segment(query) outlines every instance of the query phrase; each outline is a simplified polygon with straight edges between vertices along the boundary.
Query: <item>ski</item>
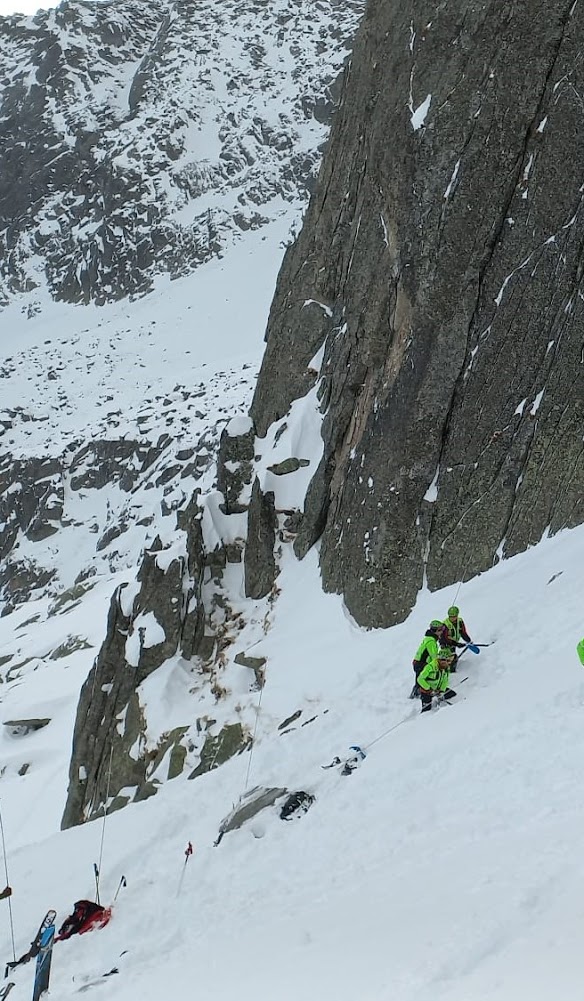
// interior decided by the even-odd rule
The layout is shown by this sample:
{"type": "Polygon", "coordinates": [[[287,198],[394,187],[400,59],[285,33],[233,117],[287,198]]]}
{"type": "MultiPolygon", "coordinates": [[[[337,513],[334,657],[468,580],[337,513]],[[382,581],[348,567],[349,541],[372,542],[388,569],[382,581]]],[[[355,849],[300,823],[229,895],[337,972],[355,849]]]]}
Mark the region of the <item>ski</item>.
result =
{"type": "Polygon", "coordinates": [[[40,948],[41,940],[43,934],[47,928],[54,924],[56,917],[56,910],[50,909],[46,914],[41,923],[28,951],[17,960],[6,964],[5,977],[7,977],[10,970],[14,969],[15,967],[26,963],[37,956],[40,948]]]}
{"type": "Polygon", "coordinates": [[[51,965],[53,944],[55,933],[55,926],[52,922],[42,932],[38,951],[33,992],[33,1001],[39,1001],[40,997],[48,990],[49,984],[51,965]]]}
{"type": "Polygon", "coordinates": [[[0,1001],[5,1001],[12,988],[15,986],[15,982],[8,982],[0,992],[0,1001]]]}
{"type": "Polygon", "coordinates": [[[99,977],[89,981],[78,988],[77,993],[85,992],[93,987],[98,985],[104,983],[105,979],[115,974],[119,973],[119,969],[115,967],[110,970],[99,977]]]}

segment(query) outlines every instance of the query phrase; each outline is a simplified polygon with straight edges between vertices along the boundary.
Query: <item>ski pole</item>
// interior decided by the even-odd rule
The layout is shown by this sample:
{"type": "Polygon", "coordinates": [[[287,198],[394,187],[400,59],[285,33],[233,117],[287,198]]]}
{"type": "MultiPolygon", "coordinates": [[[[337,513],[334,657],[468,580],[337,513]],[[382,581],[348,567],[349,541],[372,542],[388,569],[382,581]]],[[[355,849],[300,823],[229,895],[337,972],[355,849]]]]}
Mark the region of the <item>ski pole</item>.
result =
{"type": "Polygon", "coordinates": [[[94,870],[94,874],[96,887],[96,903],[100,906],[99,883],[99,877],[100,875],[98,865],[94,862],[93,866],[94,870]]]}
{"type": "Polygon", "coordinates": [[[113,902],[115,902],[119,893],[120,889],[127,886],[127,882],[125,876],[122,875],[119,882],[116,892],[113,898],[113,902]]]}
{"type": "Polygon", "coordinates": [[[187,865],[190,858],[194,852],[193,846],[191,842],[189,841],[185,850],[185,860],[179,881],[177,892],[177,897],[179,896],[182,886],[187,865]]]}
{"type": "MultiPolygon", "coordinates": [[[[1,810],[0,812],[0,828],[2,843],[2,847],[4,859],[4,866],[7,889],[10,885],[8,873],[6,847],[3,820],[1,810]]],[[[15,947],[14,930],[11,900],[11,894],[8,895],[9,915],[13,956],[14,961],[16,961],[15,947]]]]}

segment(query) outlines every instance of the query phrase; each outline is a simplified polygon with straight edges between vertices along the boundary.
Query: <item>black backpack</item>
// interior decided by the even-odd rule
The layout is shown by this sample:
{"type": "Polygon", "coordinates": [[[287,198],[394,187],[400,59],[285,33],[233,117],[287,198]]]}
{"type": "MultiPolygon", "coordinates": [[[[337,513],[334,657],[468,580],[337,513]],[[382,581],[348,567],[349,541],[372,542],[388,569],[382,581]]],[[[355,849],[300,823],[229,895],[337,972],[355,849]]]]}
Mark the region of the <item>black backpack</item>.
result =
{"type": "Polygon", "coordinates": [[[298,791],[288,796],[280,811],[280,818],[283,820],[291,820],[306,813],[316,798],[305,791],[298,791]]]}

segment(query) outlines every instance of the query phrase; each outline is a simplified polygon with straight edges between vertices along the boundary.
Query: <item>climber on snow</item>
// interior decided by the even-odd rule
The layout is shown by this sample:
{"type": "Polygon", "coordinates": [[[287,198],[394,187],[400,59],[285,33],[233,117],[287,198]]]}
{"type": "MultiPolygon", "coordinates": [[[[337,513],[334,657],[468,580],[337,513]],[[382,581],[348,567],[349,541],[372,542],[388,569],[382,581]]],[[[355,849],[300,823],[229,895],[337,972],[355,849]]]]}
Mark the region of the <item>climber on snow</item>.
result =
{"type": "Polygon", "coordinates": [[[445,649],[439,651],[436,657],[430,658],[418,676],[417,681],[420,691],[422,706],[421,712],[428,712],[432,707],[432,700],[436,695],[444,700],[449,701],[456,696],[456,692],[449,688],[450,664],[453,656],[449,650],[445,649]]]}
{"type": "Polygon", "coordinates": [[[439,649],[439,645],[445,645],[448,634],[445,624],[439,620],[432,620],[416,653],[412,663],[416,678],[416,681],[411,693],[410,698],[416,698],[420,693],[419,691],[418,680],[420,673],[430,660],[437,657],[439,649]]]}
{"type": "Polygon", "coordinates": [[[463,648],[468,644],[473,643],[469,635],[464,621],[457,606],[451,606],[448,610],[448,614],[444,621],[445,633],[443,634],[442,645],[452,651],[453,658],[450,670],[452,672],[456,671],[456,667],[458,656],[455,652],[457,648],[463,648]]]}

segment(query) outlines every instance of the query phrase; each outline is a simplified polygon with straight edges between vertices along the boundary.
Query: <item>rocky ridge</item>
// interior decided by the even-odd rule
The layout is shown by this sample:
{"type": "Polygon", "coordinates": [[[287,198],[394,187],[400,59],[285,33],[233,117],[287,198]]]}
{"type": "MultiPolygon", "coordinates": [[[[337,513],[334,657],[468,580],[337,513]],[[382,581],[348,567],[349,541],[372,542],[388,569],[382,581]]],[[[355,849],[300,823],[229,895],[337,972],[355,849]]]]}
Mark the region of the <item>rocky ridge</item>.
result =
{"type": "MultiPolygon", "coordinates": [[[[89,669],[77,708],[64,826],[69,826],[153,794],[160,783],[186,771],[193,778],[248,746],[266,659],[256,647],[268,629],[278,567],[274,552],[292,512],[251,482],[255,440],[246,416],[257,369],[257,350],[248,347],[258,306],[242,310],[239,282],[250,297],[266,294],[256,274],[291,230],[312,186],[338,95],[336,82],[363,7],[361,0],[317,3],[201,3],[165,2],[92,4],[65,1],[52,11],[0,19],[0,106],[0,302],[11,344],[0,360],[0,516],[2,631],[0,686],[11,722],[18,688],[34,677],[39,691],[58,682],[73,698],[89,669]],[[177,718],[157,711],[159,692],[184,692],[177,718]],[[248,509],[259,530],[246,548],[248,509]]],[[[28,781],[35,770],[31,727],[15,727],[6,773],[28,781]]],[[[49,738],[60,704],[38,715],[49,738]]]]}
{"type": "Polygon", "coordinates": [[[362,625],[385,626],[405,618],[425,582],[432,589],[469,577],[537,542],[543,535],[584,521],[582,327],[583,85],[579,40],[584,24],[582,7],[568,0],[525,4],[409,2],[393,5],[370,1],[344,79],[342,98],[319,179],[299,238],[286,254],[270,316],[266,350],[251,413],[261,436],[316,384],[325,452],[305,497],[296,548],[299,557],[320,537],[323,586],[342,593],[351,612],[362,625]],[[311,360],[320,352],[319,372],[311,360]]]}
{"type": "Polygon", "coordinates": [[[0,305],[19,292],[39,290],[26,309],[37,310],[45,288],[52,297],[70,302],[105,302],[147,292],[157,274],[186,275],[201,263],[222,254],[243,232],[260,227],[303,203],[315,175],[337,95],[336,82],[363,7],[362,0],[323,0],[317,3],[280,0],[268,5],[258,0],[229,0],[225,3],[155,0],[94,3],[64,0],[54,10],[0,18],[0,305]]]}

